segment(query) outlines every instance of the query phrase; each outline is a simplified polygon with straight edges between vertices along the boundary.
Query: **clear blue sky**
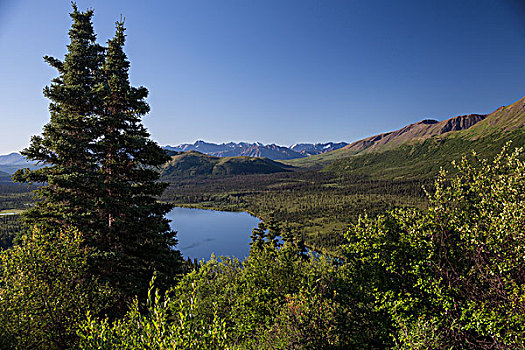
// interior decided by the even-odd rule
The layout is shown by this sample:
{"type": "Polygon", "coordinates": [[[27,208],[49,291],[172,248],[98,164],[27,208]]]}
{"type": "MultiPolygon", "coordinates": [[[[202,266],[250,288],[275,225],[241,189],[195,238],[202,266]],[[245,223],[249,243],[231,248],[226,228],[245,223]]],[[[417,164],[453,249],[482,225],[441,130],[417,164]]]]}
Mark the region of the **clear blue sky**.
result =
{"type": "MultiPolygon", "coordinates": [[[[95,8],[94,22],[99,41],[103,43],[113,35],[113,23],[123,14],[126,19],[128,39],[126,50],[131,62],[131,77],[133,85],[143,85],[149,88],[151,113],[143,119],[153,138],[163,145],[193,142],[198,139],[215,142],[240,141],[257,141],[287,145],[298,142],[351,141],[382,132],[392,130],[425,118],[444,119],[461,114],[490,112],[502,105],[508,105],[525,95],[525,7],[523,0],[415,0],[411,1],[329,0],[230,0],[142,1],[79,0],[80,9],[95,8]]],[[[25,0],[0,0],[0,155],[28,146],[30,136],[39,133],[48,120],[47,101],[42,95],[42,89],[57,73],[42,61],[44,54],[63,59],[68,41],[70,2],[62,0],[31,1],[25,0]]]]}

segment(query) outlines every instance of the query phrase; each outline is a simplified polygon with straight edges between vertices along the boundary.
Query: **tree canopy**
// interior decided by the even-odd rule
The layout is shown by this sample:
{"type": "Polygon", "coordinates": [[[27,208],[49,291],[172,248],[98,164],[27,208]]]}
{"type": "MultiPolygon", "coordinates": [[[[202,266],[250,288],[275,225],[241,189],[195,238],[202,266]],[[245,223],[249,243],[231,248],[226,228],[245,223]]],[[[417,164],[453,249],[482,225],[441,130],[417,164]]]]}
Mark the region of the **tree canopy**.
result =
{"type": "Polygon", "coordinates": [[[50,101],[50,122],[44,126],[42,135],[32,137],[30,146],[21,153],[29,159],[44,163],[45,167],[37,170],[26,169],[15,174],[15,179],[22,182],[38,182],[44,184],[36,192],[39,201],[23,215],[28,225],[43,225],[51,229],[77,228],[83,234],[85,244],[93,249],[91,257],[91,270],[99,278],[110,283],[128,302],[137,293],[145,295],[148,283],[155,270],[159,275],[159,282],[173,279],[180,269],[181,259],[179,252],[175,250],[176,237],[164,215],[171,209],[170,205],[158,202],[157,198],[167,185],[159,182],[158,167],[167,161],[168,156],[151,138],[140,119],[150,111],[145,99],[149,91],[143,87],[133,88],[129,82],[129,62],[124,51],[125,31],[123,19],[116,23],[116,34],[107,43],[107,48],[97,44],[92,22],[93,11],[80,12],[73,3],[72,26],[69,32],[70,42],[64,61],[49,56],[44,59],[60,73],[43,92],[50,101]]]}

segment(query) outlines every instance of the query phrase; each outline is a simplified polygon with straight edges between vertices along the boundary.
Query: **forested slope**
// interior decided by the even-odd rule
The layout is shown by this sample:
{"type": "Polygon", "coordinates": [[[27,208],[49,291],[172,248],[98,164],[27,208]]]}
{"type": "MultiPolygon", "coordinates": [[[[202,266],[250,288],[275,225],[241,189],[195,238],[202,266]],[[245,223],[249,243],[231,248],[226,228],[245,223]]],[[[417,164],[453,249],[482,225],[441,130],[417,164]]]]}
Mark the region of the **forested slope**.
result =
{"type": "Polygon", "coordinates": [[[376,151],[372,152],[361,153],[335,161],[324,169],[325,171],[338,172],[345,172],[355,174],[364,174],[385,179],[408,178],[429,178],[435,176],[441,167],[450,169],[452,161],[457,160],[463,156],[474,152],[486,158],[492,158],[508,141],[512,142],[512,147],[521,147],[525,145],[525,97],[513,104],[505,107],[501,107],[469,128],[427,138],[421,142],[407,142],[393,148],[380,148],[376,151]]]}
{"type": "Polygon", "coordinates": [[[197,176],[220,176],[235,175],[258,174],[265,174],[290,171],[293,167],[265,158],[240,156],[236,157],[217,157],[208,155],[193,151],[172,154],[171,160],[164,165],[162,169],[162,176],[163,180],[167,180],[197,176]]]}

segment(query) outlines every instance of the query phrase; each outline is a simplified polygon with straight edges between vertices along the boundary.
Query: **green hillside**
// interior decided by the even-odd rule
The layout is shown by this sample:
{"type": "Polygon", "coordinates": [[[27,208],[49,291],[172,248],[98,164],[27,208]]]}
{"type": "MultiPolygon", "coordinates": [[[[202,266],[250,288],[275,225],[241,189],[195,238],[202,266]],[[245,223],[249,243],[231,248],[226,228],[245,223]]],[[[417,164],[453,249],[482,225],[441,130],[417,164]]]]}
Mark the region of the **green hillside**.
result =
{"type": "Polygon", "coordinates": [[[522,99],[511,105],[499,108],[484,119],[468,129],[453,132],[428,138],[422,142],[407,142],[395,148],[373,152],[362,153],[336,160],[324,169],[328,171],[370,175],[385,179],[427,178],[435,176],[441,167],[450,168],[452,160],[457,159],[474,151],[484,158],[492,158],[508,141],[512,141],[512,147],[520,147],[525,146],[525,98],[522,99]]]}
{"type": "Polygon", "coordinates": [[[339,159],[347,157],[354,155],[358,153],[357,151],[352,151],[342,148],[340,149],[324,153],[303,158],[299,158],[288,160],[283,160],[280,162],[291,166],[304,168],[319,169],[339,159]]]}
{"type": "Polygon", "coordinates": [[[292,167],[266,158],[244,157],[245,156],[233,157],[216,157],[193,151],[181,153],[173,153],[171,160],[162,168],[162,179],[169,180],[176,178],[185,178],[195,176],[220,176],[235,175],[264,174],[291,171],[292,167]]]}
{"type": "Polygon", "coordinates": [[[471,153],[475,152],[483,158],[492,158],[508,141],[512,141],[512,147],[525,145],[525,131],[521,129],[510,132],[494,134],[474,140],[459,136],[428,139],[421,143],[401,146],[394,149],[381,152],[363,154],[345,158],[335,161],[323,169],[326,171],[340,173],[347,173],[365,175],[370,175],[376,178],[397,180],[402,179],[423,179],[435,177],[441,168],[448,169],[452,168],[451,162],[471,153]]]}
{"type": "MultiPolygon", "coordinates": [[[[420,145],[425,149],[433,149],[434,141],[427,140],[461,137],[463,140],[457,142],[458,151],[463,151],[465,147],[479,147],[482,154],[487,146],[491,151],[486,154],[493,155],[494,148],[489,141],[473,142],[482,137],[489,137],[499,144],[503,140],[520,139],[520,133],[515,131],[523,128],[525,121],[525,97],[511,105],[502,107],[487,115],[481,115],[475,114],[455,117],[439,122],[430,120],[426,120],[406,126],[398,130],[376,135],[353,143],[343,148],[322,154],[299,159],[290,160],[283,162],[297,167],[312,168],[321,168],[344,158],[359,156],[366,154],[374,154],[366,162],[363,158],[355,162],[364,163],[369,166],[373,163],[372,159],[390,159],[396,168],[400,166],[404,167],[408,166],[402,156],[406,151],[421,154],[422,150],[415,151],[420,145]],[[379,156],[375,153],[387,152],[387,154],[379,156]],[[398,164],[401,159],[403,164],[398,164]],[[402,158],[396,158],[398,154],[402,158]]],[[[454,151],[455,146],[449,143],[448,151],[454,151]]],[[[444,160],[448,163],[449,157],[444,153],[444,160]]],[[[439,162],[439,159],[432,159],[428,158],[430,162],[439,162]]],[[[355,169],[353,165],[347,169],[355,169]]],[[[340,170],[340,165],[334,165],[340,170]]],[[[423,172],[416,167],[417,172],[423,172]]],[[[429,153],[429,157],[435,153],[429,153]]],[[[341,162],[350,162],[346,160],[341,162]]]]}

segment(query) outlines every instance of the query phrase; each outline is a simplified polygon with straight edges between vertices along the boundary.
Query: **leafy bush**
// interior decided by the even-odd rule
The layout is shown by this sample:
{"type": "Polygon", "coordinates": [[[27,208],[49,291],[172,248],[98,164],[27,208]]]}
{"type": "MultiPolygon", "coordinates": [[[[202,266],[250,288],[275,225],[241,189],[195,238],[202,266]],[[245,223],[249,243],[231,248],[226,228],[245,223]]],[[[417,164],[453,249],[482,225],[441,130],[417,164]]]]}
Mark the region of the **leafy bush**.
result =
{"type": "Polygon", "coordinates": [[[281,247],[274,239],[274,234],[256,228],[250,254],[243,263],[235,259],[222,258],[221,263],[214,257],[195,271],[185,276],[176,288],[175,293],[180,300],[185,300],[196,294],[199,300],[195,309],[197,317],[203,319],[206,324],[212,322],[215,315],[212,310],[218,310],[219,317],[225,321],[228,343],[231,348],[240,349],[331,349],[344,348],[347,340],[341,319],[349,316],[337,292],[337,286],[344,283],[338,267],[333,261],[322,257],[305,257],[295,243],[287,242],[281,247]]]}
{"type": "Polygon", "coordinates": [[[141,312],[138,301],[133,303],[125,317],[112,322],[107,319],[98,320],[88,315],[87,321],[82,324],[79,333],[81,339],[78,346],[79,349],[156,349],[160,350],[177,349],[226,349],[225,323],[218,317],[215,309],[213,320],[209,323],[205,323],[203,319],[197,318],[195,313],[198,302],[194,292],[187,300],[174,300],[167,294],[162,298],[157,290],[154,290],[152,281],[149,291],[146,312],[141,312]]]}
{"type": "Polygon", "coordinates": [[[83,247],[82,235],[75,229],[62,230],[57,232],[48,232],[35,227],[32,231],[22,237],[20,244],[10,249],[0,252],[0,348],[43,349],[65,349],[76,341],[77,328],[89,309],[93,313],[97,313],[105,307],[112,297],[109,289],[89,277],[87,271],[89,251],[83,247]]]}
{"type": "Polygon", "coordinates": [[[436,181],[434,194],[429,196],[430,204],[427,211],[401,209],[392,211],[375,219],[364,218],[348,232],[347,262],[365,275],[369,282],[363,286],[368,294],[374,297],[376,311],[390,314],[391,330],[400,348],[428,348],[489,349],[523,348],[525,335],[525,164],[520,158],[520,150],[510,153],[507,146],[492,162],[480,160],[475,154],[470,162],[465,158],[456,166],[457,174],[450,178],[443,171],[436,181]]]}

